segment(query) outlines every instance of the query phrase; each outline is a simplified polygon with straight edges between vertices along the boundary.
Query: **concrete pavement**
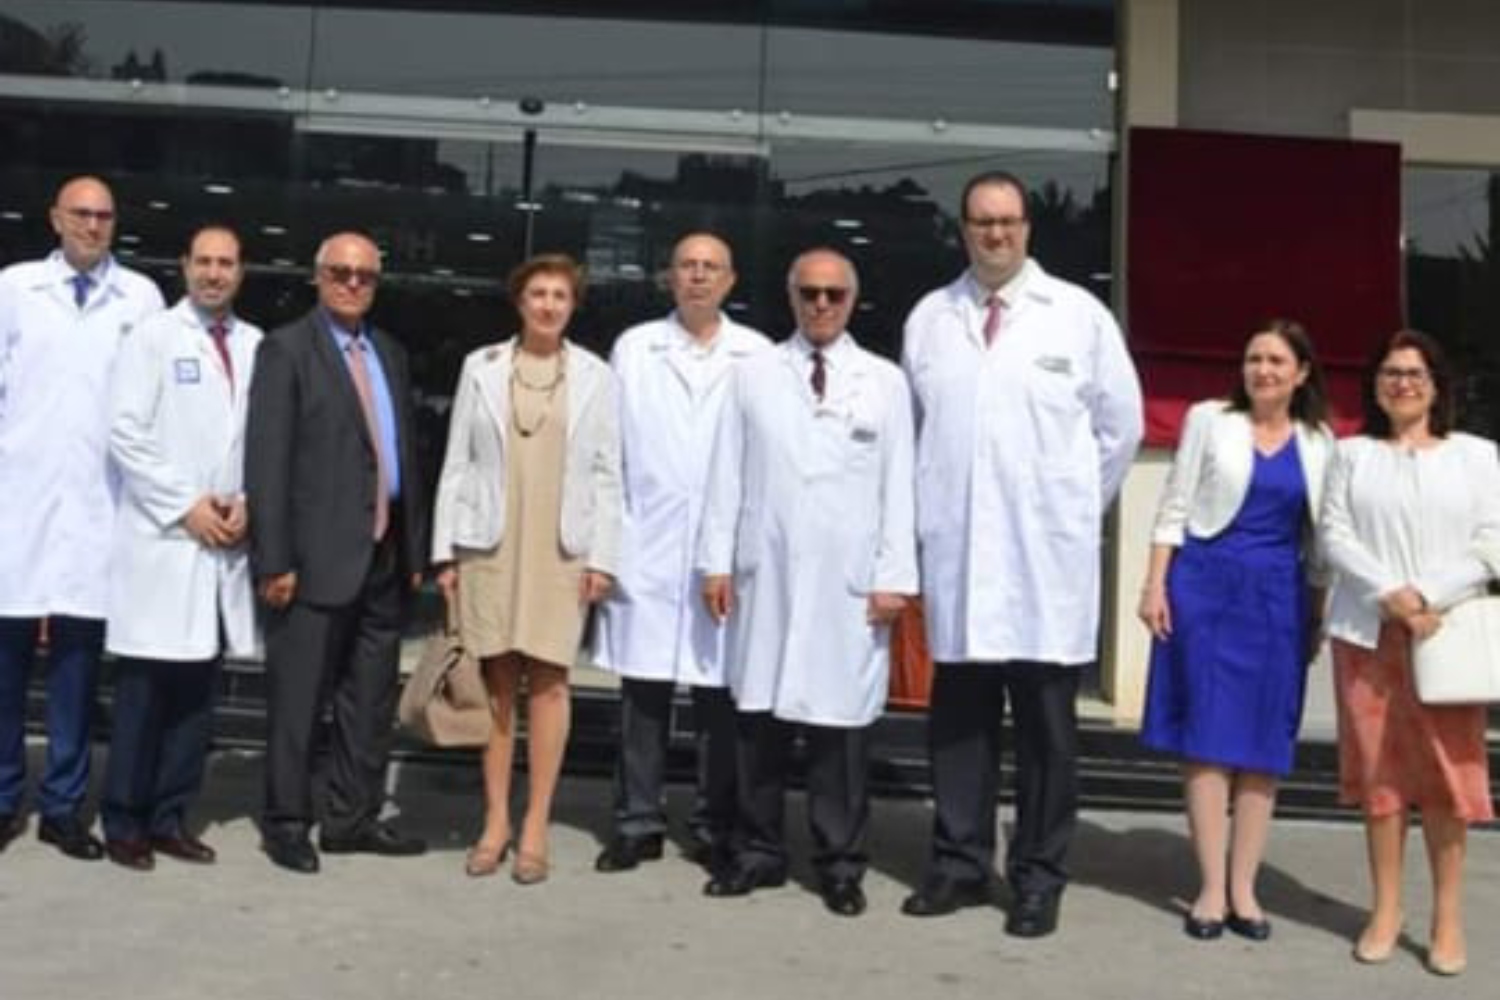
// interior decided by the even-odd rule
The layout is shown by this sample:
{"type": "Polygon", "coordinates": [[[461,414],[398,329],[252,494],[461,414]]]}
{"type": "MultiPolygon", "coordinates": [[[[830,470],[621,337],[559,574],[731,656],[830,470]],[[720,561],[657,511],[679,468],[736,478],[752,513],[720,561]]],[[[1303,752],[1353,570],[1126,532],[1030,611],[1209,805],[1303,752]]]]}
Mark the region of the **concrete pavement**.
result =
{"type": "MultiPolygon", "coordinates": [[[[1270,943],[1189,941],[1180,931],[1182,898],[1192,892],[1192,863],[1180,815],[1119,812],[1085,814],[1073,852],[1075,877],[1056,936],[1028,943],[1004,937],[999,907],[923,921],[899,915],[898,904],[919,875],[931,815],[922,801],[876,801],[867,915],[851,920],[828,915],[810,889],[800,795],[789,810],[797,882],[744,899],[714,900],[701,896],[702,872],[675,855],[627,874],[596,875],[591,864],[608,821],[609,786],[604,781],[564,778],[553,835],[553,878],[525,889],[504,878],[467,879],[460,867],[479,814],[478,770],[409,766],[392,776],[403,827],[430,837],[434,850],[419,859],[330,857],[315,878],[284,873],[265,861],[251,817],[259,786],[259,760],[250,754],[217,755],[201,811],[220,864],[200,870],[163,858],[149,874],[67,860],[35,839],[35,823],[0,856],[0,1000],[81,1000],[112,996],[164,1000],[366,1000],[506,997],[523,1000],[779,998],[1132,998],[1409,998],[1489,995],[1500,967],[1500,830],[1474,831],[1468,867],[1469,971],[1457,980],[1440,980],[1421,968],[1430,899],[1419,835],[1409,845],[1408,943],[1386,967],[1358,967],[1348,955],[1365,899],[1364,854],[1358,825],[1283,821],[1274,828],[1261,896],[1275,927],[1270,943]]],[[[674,816],[686,805],[684,789],[673,788],[674,816]]]]}

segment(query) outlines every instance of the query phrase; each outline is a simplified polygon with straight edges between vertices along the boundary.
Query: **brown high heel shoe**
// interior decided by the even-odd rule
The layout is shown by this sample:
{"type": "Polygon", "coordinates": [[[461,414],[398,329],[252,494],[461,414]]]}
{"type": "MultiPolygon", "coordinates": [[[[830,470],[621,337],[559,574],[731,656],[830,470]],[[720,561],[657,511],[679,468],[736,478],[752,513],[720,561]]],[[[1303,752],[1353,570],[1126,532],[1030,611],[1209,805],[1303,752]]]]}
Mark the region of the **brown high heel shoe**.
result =
{"type": "Polygon", "coordinates": [[[538,884],[546,880],[549,873],[549,864],[545,854],[532,854],[518,848],[511,872],[511,878],[516,884],[526,886],[538,884]]]}
{"type": "Polygon", "coordinates": [[[509,854],[511,843],[507,840],[496,846],[477,843],[470,848],[466,855],[464,867],[465,874],[470,877],[481,877],[494,875],[509,854]]]}

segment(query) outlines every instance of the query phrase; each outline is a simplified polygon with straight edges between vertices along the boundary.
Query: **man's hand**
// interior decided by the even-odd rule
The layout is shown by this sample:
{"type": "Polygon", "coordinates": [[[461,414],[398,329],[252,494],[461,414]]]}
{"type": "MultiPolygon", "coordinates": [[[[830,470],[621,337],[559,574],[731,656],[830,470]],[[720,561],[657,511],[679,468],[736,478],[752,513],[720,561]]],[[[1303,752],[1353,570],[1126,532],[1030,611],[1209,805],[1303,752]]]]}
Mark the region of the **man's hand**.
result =
{"type": "Polygon", "coordinates": [[[189,535],[206,547],[215,548],[231,544],[236,540],[227,518],[221,511],[220,502],[215,496],[205,495],[197,500],[182,518],[182,522],[189,535]]]}
{"type": "Polygon", "coordinates": [[[216,506],[231,536],[228,545],[237,545],[244,541],[248,528],[248,514],[245,500],[242,496],[222,497],[216,501],[216,506]]]}
{"type": "Polygon", "coordinates": [[[606,598],[613,588],[613,578],[608,574],[592,570],[587,570],[583,573],[580,583],[580,601],[586,605],[598,603],[606,598]]]}
{"type": "Polygon", "coordinates": [[[885,592],[872,592],[867,599],[867,622],[872,625],[888,625],[894,622],[904,609],[908,601],[904,595],[885,592]]]}
{"type": "Polygon", "coordinates": [[[1442,615],[1432,611],[1424,611],[1404,619],[1403,623],[1415,639],[1426,639],[1433,635],[1442,627],[1442,615]]]}
{"type": "Polygon", "coordinates": [[[457,567],[450,562],[437,571],[434,578],[438,589],[446,604],[451,608],[456,606],[457,592],[459,584],[457,567]]]}
{"type": "Polygon", "coordinates": [[[733,604],[732,578],[729,574],[705,576],[703,586],[703,597],[710,616],[718,623],[722,624],[731,613],[733,604]]]}
{"type": "Polygon", "coordinates": [[[1382,619],[1406,623],[1411,617],[1427,612],[1427,602],[1420,592],[1414,587],[1408,584],[1381,596],[1379,603],[1382,619]]]}
{"type": "Polygon", "coordinates": [[[297,582],[297,576],[295,571],[261,578],[259,592],[261,597],[267,605],[276,610],[281,610],[287,607],[295,597],[297,582]]]}

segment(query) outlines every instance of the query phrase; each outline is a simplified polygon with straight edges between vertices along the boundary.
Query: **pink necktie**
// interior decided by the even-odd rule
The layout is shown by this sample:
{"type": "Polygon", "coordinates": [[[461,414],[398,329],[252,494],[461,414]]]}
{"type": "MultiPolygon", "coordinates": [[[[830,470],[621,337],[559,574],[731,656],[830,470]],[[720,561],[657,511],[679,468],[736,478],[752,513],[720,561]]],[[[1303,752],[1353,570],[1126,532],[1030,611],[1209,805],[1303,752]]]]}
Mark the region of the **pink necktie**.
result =
{"type": "Polygon", "coordinates": [[[992,345],[1000,329],[1002,313],[1004,306],[1002,299],[998,294],[991,294],[984,322],[983,330],[986,346],[992,345]]]}
{"type": "Polygon", "coordinates": [[[362,338],[351,338],[346,349],[348,366],[367,426],[377,459],[377,478],[373,537],[378,541],[384,537],[389,522],[388,468],[374,403],[372,383],[365,355],[366,341],[362,338]]]}
{"type": "Polygon", "coordinates": [[[824,398],[826,389],[826,371],[825,360],[821,350],[813,350],[812,355],[812,370],[810,378],[810,386],[816,398],[820,403],[824,398]]]}
{"type": "Polygon", "coordinates": [[[228,328],[222,320],[216,320],[209,326],[208,330],[221,361],[232,391],[234,383],[233,365],[227,343],[228,328]]]}

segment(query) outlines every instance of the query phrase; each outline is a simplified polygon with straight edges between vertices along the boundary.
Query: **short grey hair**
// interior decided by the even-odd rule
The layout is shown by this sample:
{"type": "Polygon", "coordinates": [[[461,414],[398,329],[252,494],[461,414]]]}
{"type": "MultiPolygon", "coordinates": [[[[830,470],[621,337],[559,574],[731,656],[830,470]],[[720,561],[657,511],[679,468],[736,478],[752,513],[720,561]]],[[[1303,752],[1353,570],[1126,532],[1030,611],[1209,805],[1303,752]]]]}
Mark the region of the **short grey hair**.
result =
{"type": "Polygon", "coordinates": [[[843,253],[829,246],[817,246],[801,252],[792,261],[787,274],[787,286],[790,291],[795,289],[798,270],[805,260],[813,257],[824,256],[835,258],[843,264],[849,280],[851,295],[857,297],[859,292],[859,279],[857,269],[851,260],[843,253]]]}

